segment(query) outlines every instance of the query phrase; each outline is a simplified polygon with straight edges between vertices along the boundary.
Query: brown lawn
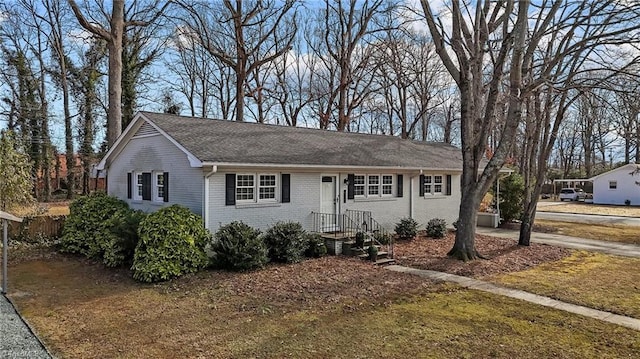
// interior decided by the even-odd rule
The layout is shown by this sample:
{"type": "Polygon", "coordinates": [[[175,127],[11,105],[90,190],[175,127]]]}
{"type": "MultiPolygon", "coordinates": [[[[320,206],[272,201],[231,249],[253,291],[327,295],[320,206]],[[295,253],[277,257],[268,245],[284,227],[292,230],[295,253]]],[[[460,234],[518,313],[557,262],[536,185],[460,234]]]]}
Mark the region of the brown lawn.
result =
{"type": "Polygon", "coordinates": [[[537,210],[544,212],[551,212],[572,213],[585,214],[608,215],[634,217],[640,217],[640,206],[629,206],[607,205],[599,205],[581,202],[571,202],[567,203],[552,205],[547,205],[539,206],[537,210]]]}
{"type": "MultiPolygon", "coordinates": [[[[387,271],[362,261],[340,257],[328,257],[291,265],[271,265],[260,271],[245,273],[207,271],[151,286],[134,282],[126,269],[109,269],[98,263],[37,248],[35,253],[12,257],[10,297],[55,355],[64,358],[102,357],[153,358],[396,358],[400,357],[475,358],[557,357],[564,358],[639,357],[640,349],[637,332],[598,321],[502,297],[432,282],[413,276],[387,271]]],[[[513,243],[499,239],[479,238],[479,248],[493,260],[463,263],[442,258],[436,267],[476,276],[494,273],[506,273],[543,262],[542,256],[527,259],[533,252],[512,247],[513,243]]],[[[419,263],[422,252],[446,250],[446,240],[429,240],[422,238],[396,246],[403,263],[419,263]]],[[[536,249],[555,259],[566,256],[567,251],[542,247],[536,249]]],[[[424,266],[433,266],[438,255],[434,252],[423,258],[430,258],[424,266]]]]}

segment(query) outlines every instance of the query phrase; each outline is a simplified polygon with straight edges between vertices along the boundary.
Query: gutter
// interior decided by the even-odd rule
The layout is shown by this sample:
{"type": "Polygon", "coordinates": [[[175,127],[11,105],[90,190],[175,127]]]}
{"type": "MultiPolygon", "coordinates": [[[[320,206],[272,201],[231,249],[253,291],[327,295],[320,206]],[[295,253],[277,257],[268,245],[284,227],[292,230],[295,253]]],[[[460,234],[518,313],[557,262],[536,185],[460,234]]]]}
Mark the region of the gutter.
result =
{"type": "Polygon", "coordinates": [[[203,208],[202,212],[204,220],[204,225],[207,230],[209,227],[209,199],[210,177],[215,174],[218,170],[217,164],[211,167],[211,171],[204,174],[204,189],[203,208]]]}

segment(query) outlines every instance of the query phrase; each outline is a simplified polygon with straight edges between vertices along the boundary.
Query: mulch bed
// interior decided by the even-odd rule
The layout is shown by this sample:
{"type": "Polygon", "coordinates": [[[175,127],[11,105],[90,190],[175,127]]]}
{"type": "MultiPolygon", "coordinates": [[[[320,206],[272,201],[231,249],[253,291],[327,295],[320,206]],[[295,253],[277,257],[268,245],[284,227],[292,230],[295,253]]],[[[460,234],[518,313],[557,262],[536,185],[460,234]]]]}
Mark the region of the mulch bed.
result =
{"type": "Polygon", "coordinates": [[[433,239],[421,234],[411,241],[397,241],[394,247],[395,257],[398,264],[415,268],[440,271],[465,276],[478,278],[491,275],[525,270],[531,267],[547,262],[559,260],[570,255],[571,251],[567,249],[541,244],[533,243],[528,247],[518,246],[516,241],[512,240],[481,235],[476,235],[476,247],[480,254],[488,258],[466,262],[447,257],[447,253],[453,246],[456,234],[451,232],[441,239],[433,239]]]}

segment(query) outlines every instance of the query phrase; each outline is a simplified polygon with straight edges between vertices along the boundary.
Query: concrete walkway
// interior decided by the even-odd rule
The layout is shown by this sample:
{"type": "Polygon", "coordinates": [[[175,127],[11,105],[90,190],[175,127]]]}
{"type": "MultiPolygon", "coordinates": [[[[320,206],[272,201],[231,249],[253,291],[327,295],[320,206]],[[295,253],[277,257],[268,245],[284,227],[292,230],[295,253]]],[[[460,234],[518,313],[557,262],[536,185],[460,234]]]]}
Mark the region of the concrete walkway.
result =
{"type": "Polygon", "coordinates": [[[640,331],[640,319],[623,316],[582,306],[572,304],[556,300],[548,297],[542,296],[519,290],[507,288],[483,281],[467,277],[429,270],[422,270],[396,265],[391,265],[384,268],[392,271],[411,274],[430,279],[440,281],[452,282],[466,288],[487,292],[508,297],[523,300],[532,303],[600,320],[640,331]]]}
{"type": "MultiPolygon", "coordinates": [[[[628,244],[624,243],[587,239],[562,235],[550,233],[546,233],[532,232],[531,237],[531,242],[545,244],[574,249],[600,252],[608,254],[631,257],[640,258],[640,245],[628,244]]],[[[511,230],[496,228],[477,227],[476,233],[491,236],[518,240],[519,232],[515,230],[511,230]]]]}
{"type": "Polygon", "coordinates": [[[36,359],[45,358],[49,359],[51,357],[40,342],[21,318],[12,305],[4,295],[0,295],[0,358],[31,358],[36,359]]]}

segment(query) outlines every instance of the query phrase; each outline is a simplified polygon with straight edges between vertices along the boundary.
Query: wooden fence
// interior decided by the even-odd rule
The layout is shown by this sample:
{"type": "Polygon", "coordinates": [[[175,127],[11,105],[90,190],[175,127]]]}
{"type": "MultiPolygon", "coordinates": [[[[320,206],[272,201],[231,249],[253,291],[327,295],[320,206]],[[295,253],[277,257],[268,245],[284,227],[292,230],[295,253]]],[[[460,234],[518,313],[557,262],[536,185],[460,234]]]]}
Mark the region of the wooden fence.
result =
{"type": "Polygon", "coordinates": [[[56,239],[61,236],[66,216],[28,216],[23,218],[23,222],[21,223],[12,222],[9,226],[9,236],[11,240],[16,240],[28,242],[39,242],[43,240],[56,239]]]}

